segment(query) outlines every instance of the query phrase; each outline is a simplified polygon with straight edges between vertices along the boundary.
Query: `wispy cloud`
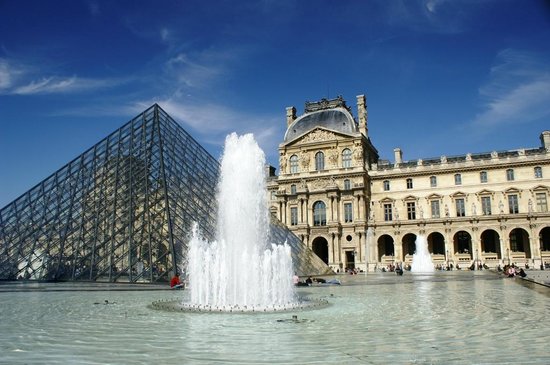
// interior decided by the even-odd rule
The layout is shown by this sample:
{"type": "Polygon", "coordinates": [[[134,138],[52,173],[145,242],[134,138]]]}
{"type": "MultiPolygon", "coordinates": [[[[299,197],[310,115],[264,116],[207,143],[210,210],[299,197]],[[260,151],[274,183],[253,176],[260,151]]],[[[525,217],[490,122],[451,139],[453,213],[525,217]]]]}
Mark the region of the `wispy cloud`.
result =
{"type": "Polygon", "coordinates": [[[516,123],[528,123],[544,117],[550,118],[550,67],[545,63],[539,61],[537,57],[531,54],[510,49],[506,49],[499,53],[491,70],[488,82],[481,87],[479,91],[482,102],[482,111],[475,118],[472,124],[477,127],[492,128],[505,124],[516,123]]]}
{"type": "Polygon", "coordinates": [[[62,77],[48,77],[38,80],[34,80],[27,84],[16,87],[12,91],[13,94],[25,95],[38,94],[66,93],[71,92],[81,92],[89,90],[94,90],[113,86],[119,84],[122,80],[112,79],[99,79],[81,78],[74,76],[66,78],[62,77]]]}
{"type": "Polygon", "coordinates": [[[166,70],[170,77],[179,84],[183,83],[184,85],[195,88],[203,88],[208,86],[219,76],[223,73],[223,66],[218,62],[202,62],[193,60],[188,55],[181,53],[176,56],[168,60],[166,64],[166,70]]]}
{"type": "Polygon", "coordinates": [[[120,78],[116,79],[103,79],[85,78],[74,75],[69,77],[65,76],[45,76],[39,75],[38,67],[28,66],[30,65],[15,66],[9,60],[0,58],[0,94],[31,95],[76,92],[82,92],[111,87],[128,81],[120,78]]]}
{"type": "Polygon", "coordinates": [[[234,132],[241,134],[248,133],[253,133],[259,144],[266,153],[277,151],[277,147],[284,128],[284,116],[262,115],[241,110],[236,110],[220,104],[203,103],[190,100],[180,95],[175,95],[170,98],[137,102],[130,107],[136,115],[156,102],[171,116],[193,135],[199,135],[202,142],[212,145],[221,146],[227,134],[234,132]]]}
{"type": "MultiPolygon", "coordinates": [[[[471,13],[467,16],[462,10],[464,7],[464,1],[458,3],[447,0],[425,0],[421,1],[397,0],[396,1],[382,2],[386,13],[386,22],[393,27],[409,29],[418,32],[425,33],[454,34],[463,32],[468,26],[468,22],[471,21],[471,13]]],[[[469,6],[484,6],[476,1],[468,1],[469,6]]]]}
{"type": "Polygon", "coordinates": [[[0,93],[11,88],[16,81],[24,72],[24,71],[21,67],[17,67],[13,65],[5,59],[0,58],[0,93]]]}

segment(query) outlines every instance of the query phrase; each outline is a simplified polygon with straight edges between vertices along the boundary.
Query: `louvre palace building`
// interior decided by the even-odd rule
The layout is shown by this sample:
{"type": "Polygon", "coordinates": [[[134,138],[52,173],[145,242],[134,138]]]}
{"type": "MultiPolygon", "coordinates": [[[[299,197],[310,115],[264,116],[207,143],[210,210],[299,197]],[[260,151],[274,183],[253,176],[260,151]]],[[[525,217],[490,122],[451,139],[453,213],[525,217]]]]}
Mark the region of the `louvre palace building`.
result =
{"type": "Polygon", "coordinates": [[[411,264],[417,237],[424,236],[434,265],[466,267],[484,265],[492,268],[511,263],[539,268],[542,262],[550,262],[550,214],[548,207],[550,188],[550,131],[542,131],[539,145],[525,149],[468,153],[458,156],[444,156],[407,161],[403,159],[403,150],[394,148],[393,162],[381,159],[368,133],[368,115],[365,95],[357,97],[356,116],[342,98],[305,103],[304,113],[298,116],[294,107],[286,108],[286,132],[279,146],[279,175],[275,175],[275,168],[269,168],[268,191],[271,213],[287,226],[300,240],[337,273],[346,269],[373,270],[395,263],[411,264]]]}

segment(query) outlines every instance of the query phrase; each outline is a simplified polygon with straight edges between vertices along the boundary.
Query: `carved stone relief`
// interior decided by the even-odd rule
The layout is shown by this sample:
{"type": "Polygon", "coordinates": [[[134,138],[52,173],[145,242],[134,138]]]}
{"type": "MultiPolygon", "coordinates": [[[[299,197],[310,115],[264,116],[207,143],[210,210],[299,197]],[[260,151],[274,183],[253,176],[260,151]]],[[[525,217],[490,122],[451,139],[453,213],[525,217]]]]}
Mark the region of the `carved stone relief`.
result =
{"type": "Polygon", "coordinates": [[[299,160],[301,165],[304,170],[308,170],[309,169],[310,161],[310,157],[308,153],[306,152],[302,152],[299,156],[299,160]]]}
{"type": "Polygon", "coordinates": [[[334,133],[327,131],[318,129],[310,133],[303,138],[302,142],[313,142],[329,140],[335,139],[335,137],[334,133]]]}

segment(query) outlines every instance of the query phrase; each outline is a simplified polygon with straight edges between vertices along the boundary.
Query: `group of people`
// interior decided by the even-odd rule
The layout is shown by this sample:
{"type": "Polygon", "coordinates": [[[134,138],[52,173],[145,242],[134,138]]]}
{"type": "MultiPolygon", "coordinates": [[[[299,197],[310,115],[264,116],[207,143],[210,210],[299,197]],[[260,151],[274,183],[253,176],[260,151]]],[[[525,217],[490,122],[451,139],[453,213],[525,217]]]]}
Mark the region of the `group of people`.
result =
{"type": "Polygon", "coordinates": [[[316,278],[318,277],[312,278],[310,275],[305,281],[301,281],[298,275],[295,273],[293,277],[293,284],[296,286],[310,286],[316,283],[319,284],[326,284],[339,285],[341,284],[339,280],[335,279],[331,279],[327,280],[322,278],[316,278]]]}
{"type": "Polygon", "coordinates": [[[527,275],[523,268],[519,268],[514,264],[510,264],[512,265],[506,265],[502,268],[501,269],[500,264],[497,269],[499,272],[503,272],[507,277],[512,277],[519,276],[523,278],[527,276],[527,275]]]}

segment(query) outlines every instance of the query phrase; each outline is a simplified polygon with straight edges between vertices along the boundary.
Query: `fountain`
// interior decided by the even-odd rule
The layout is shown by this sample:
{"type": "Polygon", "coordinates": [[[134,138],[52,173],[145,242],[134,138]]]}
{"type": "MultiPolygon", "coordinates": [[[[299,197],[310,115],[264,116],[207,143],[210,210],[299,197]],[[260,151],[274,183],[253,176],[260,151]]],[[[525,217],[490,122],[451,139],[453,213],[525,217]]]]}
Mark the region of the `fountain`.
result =
{"type": "Polygon", "coordinates": [[[418,235],[416,239],[415,246],[416,247],[411,267],[411,272],[416,273],[431,273],[435,271],[431,256],[428,250],[428,246],[427,242],[426,237],[422,235],[418,235]]]}
{"type": "Polygon", "coordinates": [[[193,229],[188,252],[188,273],[190,297],[188,301],[179,304],[177,309],[188,311],[240,312],[262,312],[315,307],[324,303],[299,299],[296,294],[292,280],[293,268],[290,246],[285,243],[278,245],[268,244],[269,228],[269,215],[265,182],[265,156],[255,141],[252,134],[238,136],[234,133],[226,137],[225,148],[221,163],[221,177],[218,183],[218,216],[217,241],[209,242],[202,238],[197,225],[193,229]]]}

